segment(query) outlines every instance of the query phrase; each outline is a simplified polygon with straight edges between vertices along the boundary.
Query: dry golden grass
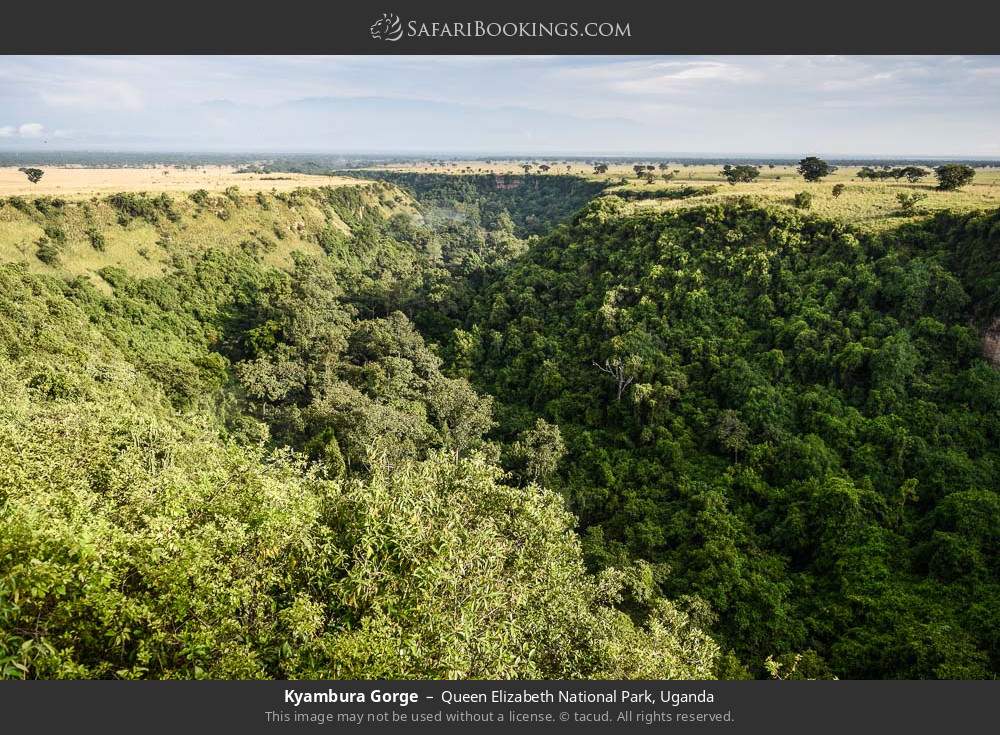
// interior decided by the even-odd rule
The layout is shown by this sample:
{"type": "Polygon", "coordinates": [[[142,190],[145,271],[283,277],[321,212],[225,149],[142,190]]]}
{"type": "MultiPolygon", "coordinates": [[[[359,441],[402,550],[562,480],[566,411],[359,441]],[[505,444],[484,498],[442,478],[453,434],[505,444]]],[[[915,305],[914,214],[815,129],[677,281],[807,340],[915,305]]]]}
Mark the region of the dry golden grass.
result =
{"type": "Polygon", "coordinates": [[[0,196],[57,196],[68,199],[85,199],[93,196],[121,192],[182,192],[203,189],[213,192],[219,192],[236,185],[242,191],[252,193],[259,191],[288,191],[303,187],[355,185],[362,182],[354,178],[284,173],[264,174],[236,173],[236,168],[221,166],[207,166],[189,169],[166,166],[143,168],[105,168],[43,167],[44,175],[40,182],[33,185],[17,167],[0,167],[0,196]]]}

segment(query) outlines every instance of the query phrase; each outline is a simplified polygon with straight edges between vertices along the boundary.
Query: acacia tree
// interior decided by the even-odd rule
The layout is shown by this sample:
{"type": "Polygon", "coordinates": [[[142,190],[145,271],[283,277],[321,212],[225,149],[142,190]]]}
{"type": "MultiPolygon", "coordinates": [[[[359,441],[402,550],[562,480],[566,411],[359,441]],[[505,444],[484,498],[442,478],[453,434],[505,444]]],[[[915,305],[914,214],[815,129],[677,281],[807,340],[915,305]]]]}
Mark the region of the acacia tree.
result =
{"type": "Polygon", "coordinates": [[[730,164],[726,164],[722,169],[721,173],[732,186],[738,183],[748,183],[753,181],[758,177],[760,172],[757,166],[743,164],[734,166],[730,164]]]}
{"type": "Polygon", "coordinates": [[[836,168],[827,162],[815,156],[811,156],[800,160],[797,169],[798,173],[808,182],[813,182],[817,181],[833,172],[836,168]]]}
{"type": "Polygon", "coordinates": [[[23,167],[18,169],[18,170],[26,175],[30,183],[37,184],[44,175],[44,171],[37,168],[27,168],[23,167]]]}
{"type": "Polygon", "coordinates": [[[975,175],[975,170],[970,166],[962,164],[945,164],[935,169],[935,173],[938,179],[938,189],[947,191],[956,190],[972,181],[975,175]]]}
{"type": "Polygon", "coordinates": [[[922,178],[926,177],[929,173],[929,171],[921,167],[913,166],[908,166],[900,169],[900,176],[906,178],[911,183],[917,183],[922,178]]]}

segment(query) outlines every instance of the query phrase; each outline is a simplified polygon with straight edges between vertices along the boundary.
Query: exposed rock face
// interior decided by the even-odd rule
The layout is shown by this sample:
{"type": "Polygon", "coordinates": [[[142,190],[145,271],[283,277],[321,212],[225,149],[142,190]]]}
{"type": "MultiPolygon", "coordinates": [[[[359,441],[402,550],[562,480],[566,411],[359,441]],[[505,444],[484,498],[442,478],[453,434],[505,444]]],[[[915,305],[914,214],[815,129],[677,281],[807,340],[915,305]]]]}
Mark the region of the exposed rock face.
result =
{"type": "Polygon", "coordinates": [[[995,367],[1000,369],[1000,317],[996,317],[992,322],[985,332],[983,338],[983,356],[995,367]]]}

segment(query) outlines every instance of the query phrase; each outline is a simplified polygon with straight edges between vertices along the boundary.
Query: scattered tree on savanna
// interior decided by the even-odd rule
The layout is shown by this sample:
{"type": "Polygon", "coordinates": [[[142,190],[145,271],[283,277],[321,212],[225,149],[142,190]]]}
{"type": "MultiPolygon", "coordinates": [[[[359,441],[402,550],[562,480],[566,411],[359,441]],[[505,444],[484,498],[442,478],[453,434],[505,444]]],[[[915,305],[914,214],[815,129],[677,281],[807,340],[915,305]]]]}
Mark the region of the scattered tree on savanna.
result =
{"type": "Polygon", "coordinates": [[[921,179],[929,175],[929,171],[921,167],[913,166],[907,166],[902,169],[901,176],[906,178],[911,183],[916,183],[921,179]]]}
{"type": "Polygon", "coordinates": [[[44,175],[44,171],[38,168],[33,168],[24,167],[17,169],[26,175],[30,183],[35,184],[39,182],[44,175]]]}
{"type": "Polygon", "coordinates": [[[607,163],[595,163],[594,166],[594,173],[599,175],[604,174],[608,172],[609,167],[607,163]]]}
{"type": "Polygon", "coordinates": [[[843,183],[838,183],[833,186],[831,194],[835,198],[839,198],[844,191],[845,191],[846,187],[843,183]]]}
{"type": "Polygon", "coordinates": [[[726,164],[720,173],[732,186],[738,183],[747,183],[752,182],[760,175],[760,171],[757,166],[742,164],[738,165],[726,164]]]}
{"type": "Polygon", "coordinates": [[[938,179],[938,189],[947,191],[956,190],[964,186],[972,181],[975,175],[975,169],[969,165],[952,163],[954,164],[944,164],[935,169],[935,173],[938,179]]]}
{"type": "Polygon", "coordinates": [[[797,169],[798,173],[808,182],[815,182],[834,172],[837,168],[824,160],[814,156],[810,156],[800,160],[797,169]]]}
{"type": "Polygon", "coordinates": [[[929,175],[929,171],[921,167],[914,166],[898,167],[884,166],[880,168],[873,168],[870,166],[864,166],[857,172],[857,177],[861,179],[879,180],[890,179],[898,180],[905,177],[910,183],[916,183],[921,179],[929,175]]]}

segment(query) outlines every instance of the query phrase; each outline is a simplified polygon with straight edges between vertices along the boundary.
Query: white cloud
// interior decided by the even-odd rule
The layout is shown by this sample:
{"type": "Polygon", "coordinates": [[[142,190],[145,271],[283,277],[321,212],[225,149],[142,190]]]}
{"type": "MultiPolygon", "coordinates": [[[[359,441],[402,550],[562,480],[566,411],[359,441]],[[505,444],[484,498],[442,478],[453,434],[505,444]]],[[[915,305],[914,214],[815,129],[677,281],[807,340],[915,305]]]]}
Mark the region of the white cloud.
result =
{"type": "Polygon", "coordinates": [[[0,126],[0,138],[13,138],[17,137],[24,138],[38,138],[42,136],[45,131],[43,124],[31,122],[33,123],[25,123],[15,127],[10,125],[4,126],[0,126]]]}
{"type": "Polygon", "coordinates": [[[888,82],[894,80],[894,74],[890,72],[883,72],[853,79],[847,79],[829,80],[822,83],[821,88],[827,91],[839,91],[846,90],[861,89],[882,83],[888,82]]]}
{"type": "Polygon", "coordinates": [[[18,127],[18,136],[25,138],[36,138],[41,137],[44,131],[44,127],[41,123],[25,123],[18,127]]]}
{"type": "Polygon", "coordinates": [[[558,70],[554,76],[583,83],[606,84],[608,89],[624,94],[660,94],[683,90],[691,90],[710,83],[751,82],[761,78],[761,74],[745,65],[728,61],[706,60],[675,60],[654,62],[642,61],[613,62],[558,70]]]}
{"type": "Polygon", "coordinates": [[[767,153],[813,148],[822,140],[827,153],[885,153],[976,154],[997,142],[995,122],[1000,114],[1000,57],[809,56],[569,56],[162,57],[0,57],[0,148],[71,147],[126,145],[146,149],[381,149],[386,138],[405,140],[407,149],[510,151],[517,147],[588,152],[610,150],[767,153]]]}
{"type": "Polygon", "coordinates": [[[91,80],[72,79],[62,80],[51,89],[41,91],[40,96],[46,104],[58,107],[77,108],[87,110],[100,110],[109,109],[133,111],[141,110],[143,106],[142,96],[139,90],[129,82],[117,80],[91,80]]]}
{"type": "Polygon", "coordinates": [[[757,75],[737,65],[715,62],[706,62],[687,65],[674,71],[645,78],[622,81],[614,85],[617,90],[625,93],[646,94],[668,93],[681,89],[686,89],[706,83],[740,83],[753,81],[758,78],[757,75]]]}

